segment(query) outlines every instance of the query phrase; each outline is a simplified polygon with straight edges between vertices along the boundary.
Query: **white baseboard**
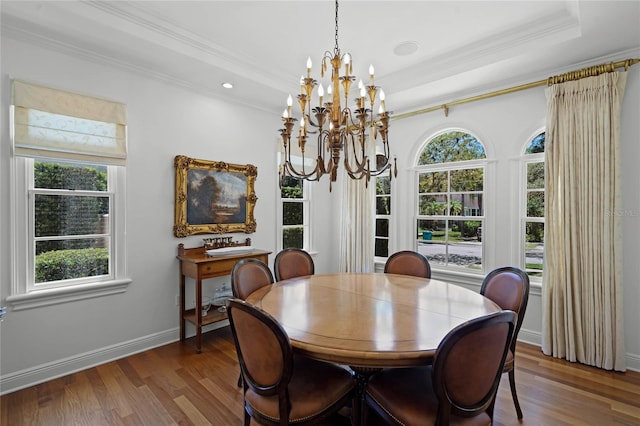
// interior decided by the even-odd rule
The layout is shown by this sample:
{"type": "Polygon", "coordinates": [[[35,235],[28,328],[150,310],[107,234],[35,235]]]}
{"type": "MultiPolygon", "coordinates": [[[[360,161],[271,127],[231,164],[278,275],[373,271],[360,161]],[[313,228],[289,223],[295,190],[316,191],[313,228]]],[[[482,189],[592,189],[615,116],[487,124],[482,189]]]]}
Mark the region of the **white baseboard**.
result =
{"type": "Polygon", "coordinates": [[[541,333],[534,331],[521,328],[518,334],[518,340],[523,342],[541,347],[542,344],[541,333]]]}
{"type": "Polygon", "coordinates": [[[637,371],[635,372],[640,372],[640,356],[638,355],[626,353],[626,365],[628,370],[637,371]]]}
{"type": "MultiPolygon", "coordinates": [[[[80,371],[147,350],[174,342],[179,340],[179,328],[174,328],[136,339],[51,362],[0,377],[0,395],[6,394],[80,371]]],[[[203,332],[214,330],[229,325],[228,319],[203,327],[203,332]]],[[[195,329],[189,323],[185,334],[187,338],[195,336],[195,329]]]]}
{"type": "Polygon", "coordinates": [[[95,366],[176,341],[179,339],[179,329],[175,328],[133,340],[125,342],[44,364],[0,377],[0,396],[12,392],[95,366]]]}
{"type": "MultiPolygon", "coordinates": [[[[541,333],[523,329],[521,329],[518,335],[518,341],[519,341],[541,347],[542,343],[541,333]]],[[[631,353],[627,353],[625,356],[626,367],[628,370],[640,372],[640,356],[631,353]]]]}

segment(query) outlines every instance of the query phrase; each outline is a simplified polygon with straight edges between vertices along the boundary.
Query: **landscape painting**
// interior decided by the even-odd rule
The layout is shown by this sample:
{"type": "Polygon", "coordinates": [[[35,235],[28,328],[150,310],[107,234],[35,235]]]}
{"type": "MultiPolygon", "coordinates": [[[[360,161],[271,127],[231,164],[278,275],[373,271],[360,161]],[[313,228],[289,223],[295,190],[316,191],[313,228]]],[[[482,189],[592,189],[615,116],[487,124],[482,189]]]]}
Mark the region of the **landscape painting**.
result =
{"type": "Polygon", "coordinates": [[[176,156],[174,162],[176,173],[176,195],[174,233],[177,238],[195,234],[244,232],[249,233],[255,232],[256,225],[253,213],[257,198],[254,191],[254,184],[257,173],[257,167],[250,165],[239,165],[222,162],[195,159],[183,156],[176,156]]]}

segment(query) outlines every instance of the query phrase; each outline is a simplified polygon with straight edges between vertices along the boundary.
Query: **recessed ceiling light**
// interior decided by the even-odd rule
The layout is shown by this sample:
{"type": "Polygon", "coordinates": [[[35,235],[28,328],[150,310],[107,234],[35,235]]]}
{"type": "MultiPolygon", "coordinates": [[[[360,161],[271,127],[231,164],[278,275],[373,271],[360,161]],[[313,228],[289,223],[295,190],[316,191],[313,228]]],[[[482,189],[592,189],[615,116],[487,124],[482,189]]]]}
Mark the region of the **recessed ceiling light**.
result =
{"type": "Polygon", "coordinates": [[[227,89],[229,89],[233,88],[233,84],[228,82],[223,82],[222,84],[222,88],[223,87],[227,89]]]}
{"type": "Polygon", "coordinates": [[[393,50],[396,55],[401,56],[406,56],[410,55],[414,53],[418,50],[419,46],[418,45],[415,41],[406,41],[397,45],[393,50]]]}

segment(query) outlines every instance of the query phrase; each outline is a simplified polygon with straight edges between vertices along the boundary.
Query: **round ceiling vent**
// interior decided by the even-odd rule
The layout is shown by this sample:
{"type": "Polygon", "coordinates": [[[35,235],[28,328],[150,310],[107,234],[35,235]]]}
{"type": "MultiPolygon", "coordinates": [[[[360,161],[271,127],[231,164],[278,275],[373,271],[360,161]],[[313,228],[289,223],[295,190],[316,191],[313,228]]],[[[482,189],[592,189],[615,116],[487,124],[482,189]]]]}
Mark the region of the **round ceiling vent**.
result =
{"type": "Polygon", "coordinates": [[[419,47],[417,43],[413,41],[406,41],[397,45],[393,50],[396,55],[401,56],[406,56],[410,55],[414,53],[418,50],[419,47]]]}

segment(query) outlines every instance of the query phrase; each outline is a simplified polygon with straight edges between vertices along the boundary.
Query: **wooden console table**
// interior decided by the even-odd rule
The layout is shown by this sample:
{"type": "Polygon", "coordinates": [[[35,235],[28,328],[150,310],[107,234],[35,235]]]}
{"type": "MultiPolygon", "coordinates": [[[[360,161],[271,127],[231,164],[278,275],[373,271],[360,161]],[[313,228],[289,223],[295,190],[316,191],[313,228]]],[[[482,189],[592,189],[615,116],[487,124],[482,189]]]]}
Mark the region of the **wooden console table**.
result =
{"type": "Polygon", "coordinates": [[[255,258],[268,264],[269,251],[255,249],[249,252],[212,256],[207,255],[205,247],[187,248],[182,243],[178,245],[178,257],[180,264],[180,292],[179,296],[180,314],[180,340],[184,342],[186,321],[190,322],[196,326],[196,352],[201,353],[202,337],[202,327],[206,325],[227,319],[227,314],[213,310],[203,317],[202,312],[202,280],[215,277],[230,275],[233,267],[239,260],[247,258],[255,258]],[[185,277],[189,277],[195,280],[195,309],[185,309],[185,277]]]}

